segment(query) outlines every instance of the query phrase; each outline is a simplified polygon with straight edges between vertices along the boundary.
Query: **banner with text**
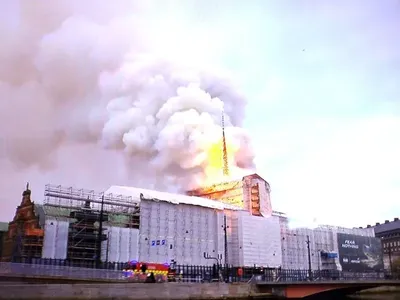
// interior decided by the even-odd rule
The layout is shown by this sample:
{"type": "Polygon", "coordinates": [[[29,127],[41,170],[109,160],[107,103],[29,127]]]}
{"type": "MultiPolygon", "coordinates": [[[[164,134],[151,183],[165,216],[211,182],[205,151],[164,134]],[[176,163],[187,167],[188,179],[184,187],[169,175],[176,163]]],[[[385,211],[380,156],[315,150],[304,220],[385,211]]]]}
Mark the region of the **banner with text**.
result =
{"type": "Polygon", "coordinates": [[[362,236],[350,234],[338,233],[337,236],[340,263],[343,271],[361,272],[376,271],[384,270],[383,259],[383,251],[381,241],[379,238],[362,236]]]}

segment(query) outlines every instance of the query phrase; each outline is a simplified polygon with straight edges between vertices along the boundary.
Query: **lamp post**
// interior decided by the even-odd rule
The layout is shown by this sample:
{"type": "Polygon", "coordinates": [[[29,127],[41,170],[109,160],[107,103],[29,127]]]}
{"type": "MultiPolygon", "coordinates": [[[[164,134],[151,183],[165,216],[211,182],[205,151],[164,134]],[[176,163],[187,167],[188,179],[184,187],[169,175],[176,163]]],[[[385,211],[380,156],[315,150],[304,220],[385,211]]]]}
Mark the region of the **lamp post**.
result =
{"type": "Polygon", "coordinates": [[[224,232],[224,254],[225,258],[224,259],[225,265],[228,265],[228,248],[227,243],[228,245],[227,234],[227,228],[229,228],[229,226],[227,226],[227,219],[225,214],[224,217],[224,224],[222,225],[224,232]]]}
{"type": "Polygon", "coordinates": [[[227,226],[227,218],[225,214],[224,215],[224,222],[222,226],[224,231],[224,253],[225,259],[224,257],[225,267],[225,282],[227,282],[229,281],[228,276],[228,243],[227,232],[227,228],[229,228],[229,226],[227,226]]]}
{"type": "Polygon", "coordinates": [[[306,241],[307,245],[308,257],[308,270],[309,280],[312,280],[312,272],[311,259],[310,242],[309,235],[307,235],[307,239],[306,241]]]}
{"type": "Polygon", "coordinates": [[[109,255],[109,243],[110,235],[110,231],[108,231],[107,236],[107,243],[106,258],[106,263],[108,263],[109,255]]]}
{"type": "Polygon", "coordinates": [[[99,224],[97,240],[96,255],[96,268],[99,269],[101,265],[101,245],[102,241],[103,225],[104,206],[104,195],[102,195],[101,201],[101,205],[99,219],[99,224]]]}

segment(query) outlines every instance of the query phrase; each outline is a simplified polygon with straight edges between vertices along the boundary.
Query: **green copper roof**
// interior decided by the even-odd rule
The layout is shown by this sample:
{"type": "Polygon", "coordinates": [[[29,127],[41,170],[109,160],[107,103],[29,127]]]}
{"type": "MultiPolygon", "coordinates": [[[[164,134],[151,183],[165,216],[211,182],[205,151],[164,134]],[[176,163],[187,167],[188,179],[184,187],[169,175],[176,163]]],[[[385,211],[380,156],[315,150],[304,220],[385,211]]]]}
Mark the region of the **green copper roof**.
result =
{"type": "Polygon", "coordinates": [[[0,222],[0,230],[1,232],[5,232],[8,231],[8,223],[6,222],[0,222]]]}
{"type": "MultiPolygon", "coordinates": [[[[55,219],[67,221],[71,222],[73,219],[69,218],[71,212],[77,209],[73,209],[49,206],[40,204],[35,204],[35,212],[39,217],[39,221],[41,226],[43,226],[46,219],[55,219]]],[[[124,227],[124,225],[129,223],[129,216],[124,214],[112,213],[108,212],[108,222],[105,222],[105,226],[109,225],[110,226],[124,227]]]]}

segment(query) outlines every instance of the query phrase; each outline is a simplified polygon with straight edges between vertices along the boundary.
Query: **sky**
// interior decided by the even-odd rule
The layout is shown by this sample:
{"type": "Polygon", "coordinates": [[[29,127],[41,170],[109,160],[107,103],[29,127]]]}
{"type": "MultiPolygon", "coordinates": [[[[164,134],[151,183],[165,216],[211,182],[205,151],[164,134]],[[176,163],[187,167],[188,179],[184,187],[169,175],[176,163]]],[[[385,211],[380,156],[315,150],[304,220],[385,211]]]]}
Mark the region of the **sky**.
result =
{"type": "MultiPolygon", "coordinates": [[[[171,28],[170,43],[161,50],[181,55],[186,51],[196,51],[200,59],[224,69],[233,76],[248,101],[244,126],[250,133],[256,155],[257,172],[270,183],[273,208],[299,220],[313,220],[319,223],[353,227],[364,226],[400,216],[400,43],[397,37],[400,26],[400,0],[308,1],[294,1],[277,0],[261,1],[208,1],[180,1],[159,2],[153,13],[171,28]],[[174,36],[190,40],[188,48],[184,48],[174,36]]],[[[69,162],[62,161],[57,171],[43,175],[40,170],[10,171],[0,186],[7,190],[0,199],[1,205],[12,202],[14,208],[0,212],[0,219],[7,220],[17,204],[26,181],[31,181],[35,198],[42,198],[42,185],[47,182],[88,185],[96,190],[115,184],[105,180],[90,181],[91,173],[82,165],[77,175],[62,169],[69,162]],[[11,187],[5,182],[12,179],[21,185],[11,187]],[[41,179],[31,179],[40,173],[41,179]]],[[[18,14],[18,7],[14,5],[0,10],[0,17],[7,15],[8,22],[14,22],[18,14]]],[[[87,155],[86,165],[95,165],[99,159],[94,155],[87,155]]],[[[101,163],[110,165],[120,158],[113,157],[101,163]]],[[[83,155],[84,149],[75,148],[76,155],[83,155]]],[[[116,181],[122,180],[123,174],[116,176],[116,181]]]]}

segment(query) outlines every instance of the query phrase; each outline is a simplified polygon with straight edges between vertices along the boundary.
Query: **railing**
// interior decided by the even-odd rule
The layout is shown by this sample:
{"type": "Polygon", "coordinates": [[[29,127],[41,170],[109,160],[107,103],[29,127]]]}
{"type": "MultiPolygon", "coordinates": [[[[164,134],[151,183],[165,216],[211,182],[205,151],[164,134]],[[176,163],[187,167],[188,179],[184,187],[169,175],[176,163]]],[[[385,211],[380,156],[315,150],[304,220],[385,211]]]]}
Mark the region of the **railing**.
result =
{"type": "Polygon", "coordinates": [[[0,265],[0,276],[19,276],[56,277],[60,277],[72,279],[103,279],[114,280],[123,279],[123,275],[121,271],[107,270],[88,268],[81,268],[64,266],[50,265],[33,264],[15,263],[10,263],[2,262],[0,265]]]}
{"type": "MultiPolygon", "coordinates": [[[[42,265],[50,267],[52,266],[59,267],[59,266],[64,267],[74,267],[79,268],[96,269],[96,260],[91,261],[87,260],[75,261],[71,261],[63,259],[58,259],[36,258],[29,258],[21,257],[23,258],[13,257],[13,263],[17,263],[37,265],[42,265]]],[[[97,269],[108,270],[122,271],[126,263],[118,262],[102,262],[97,269]]]]}
{"type": "MultiPolygon", "coordinates": [[[[208,266],[176,265],[176,280],[184,282],[208,282],[215,281],[236,282],[288,282],[311,281],[349,280],[353,281],[396,279],[400,279],[399,274],[391,274],[387,272],[367,272],[361,273],[345,272],[334,270],[313,270],[310,275],[309,270],[269,269],[242,267],[208,266]]],[[[124,280],[123,271],[126,264],[122,263],[103,262],[97,270],[95,262],[86,262],[78,263],[65,260],[51,259],[25,259],[16,260],[11,263],[6,262],[0,263],[0,275],[49,276],[64,277],[74,279],[103,279],[124,280]]]]}

